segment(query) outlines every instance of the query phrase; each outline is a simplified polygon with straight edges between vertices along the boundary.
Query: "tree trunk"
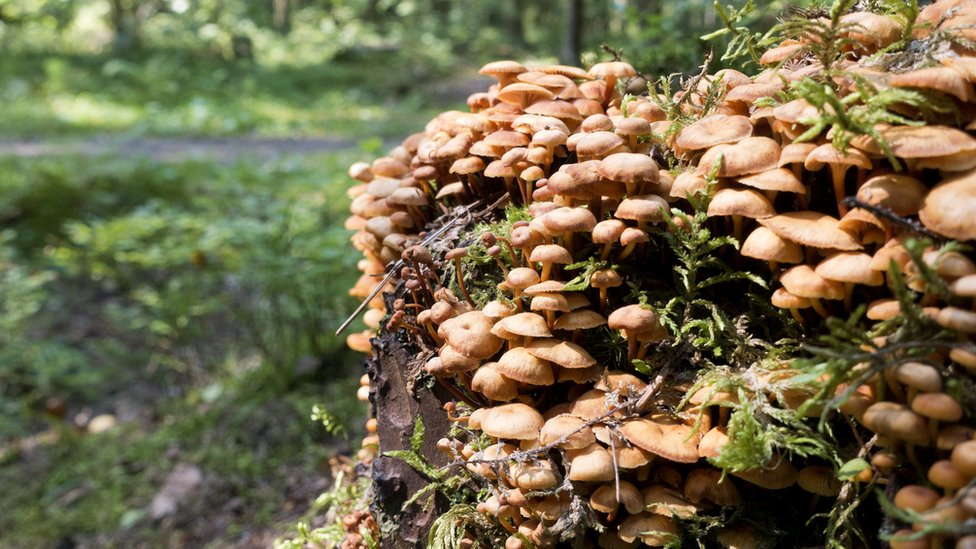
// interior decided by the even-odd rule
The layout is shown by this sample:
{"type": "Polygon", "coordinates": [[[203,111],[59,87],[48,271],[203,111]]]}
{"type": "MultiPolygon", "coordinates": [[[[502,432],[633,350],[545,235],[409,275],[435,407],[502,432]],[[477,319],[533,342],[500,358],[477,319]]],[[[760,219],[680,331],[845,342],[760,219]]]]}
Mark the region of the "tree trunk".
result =
{"type": "Polygon", "coordinates": [[[564,64],[575,65],[579,64],[582,55],[581,46],[582,22],[583,0],[569,0],[568,4],[565,39],[561,59],[564,64]]]}
{"type": "Polygon", "coordinates": [[[423,422],[426,434],[421,453],[428,462],[436,466],[447,464],[446,456],[436,449],[436,441],[447,434],[450,424],[442,407],[452,397],[439,385],[427,386],[416,382],[424,364],[420,350],[393,334],[383,331],[378,339],[374,339],[374,356],[366,365],[371,380],[370,403],[377,422],[380,450],[372,465],[372,487],[371,510],[380,527],[382,547],[397,548],[426,547],[430,528],[434,521],[447,510],[446,500],[440,495],[421,497],[419,501],[409,506],[403,506],[416,492],[429,484],[429,480],[401,459],[383,456],[385,452],[410,449],[410,439],[417,417],[423,422]]]}

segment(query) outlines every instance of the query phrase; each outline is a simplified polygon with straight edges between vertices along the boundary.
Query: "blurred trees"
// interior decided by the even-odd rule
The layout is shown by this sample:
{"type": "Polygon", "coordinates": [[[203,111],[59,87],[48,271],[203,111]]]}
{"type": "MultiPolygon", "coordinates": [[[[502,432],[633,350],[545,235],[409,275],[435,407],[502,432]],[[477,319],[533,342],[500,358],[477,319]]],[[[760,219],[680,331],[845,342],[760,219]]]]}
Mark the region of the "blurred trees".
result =
{"type": "MultiPolygon", "coordinates": [[[[710,0],[685,0],[677,3],[660,0],[510,0],[463,2],[435,0],[0,0],[0,47],[18,49],[49,49],[90,52],[112,51],[129,54],[150,49],[183,48],[228,58],[253,57],[262,62],[298,65],[356,56],[358,52],[404,50],[422,63],[438,63],[460,55],[470,64],[500,57],[560,58],[565,62],[579,63],[583,55],[607,57],[599,51],[604,42],[644,71],[655,73],[695,66],[707,50],[698,37],[719,25],[710,0]]],[[[758,16],[751,23],[766,27],[786,4],[789,0],[756,0],[758,16]]]]}

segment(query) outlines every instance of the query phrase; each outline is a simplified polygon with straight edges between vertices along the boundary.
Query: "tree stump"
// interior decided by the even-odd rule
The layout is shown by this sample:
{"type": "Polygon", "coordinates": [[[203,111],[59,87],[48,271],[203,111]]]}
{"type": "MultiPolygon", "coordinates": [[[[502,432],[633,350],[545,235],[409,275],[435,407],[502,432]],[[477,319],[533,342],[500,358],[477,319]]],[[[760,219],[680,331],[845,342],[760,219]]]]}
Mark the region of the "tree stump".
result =
{"type": "Polygon", "coordinates": [[[451,397],[440,385],[414,384],[424,365],[424,353],[416,346],[399,338],[387,331],[382,331],[379,337],[373,340],[374,357],[367,362],[367,370],[371,380],[370,403],[377,422],[377,432],[380,442],[379,452],[372,465],[371,510],[380,527],[383,548],[426,547],[431,524],[447,510],[446,500],[438,494],[432,494],[433,500],[426,496],[405,508],[405,504],[416,492],[429,484],[429,480],[401,459],[383,456],[386,452],[411,449],[410,440],[416,419],[420,418],[427,431],[421,453],[427,461],[436,466],[441,466],[447,463],[446,456],[436,449],[436,441],[447,434],[450,424],[442,407],[451,397]]]}

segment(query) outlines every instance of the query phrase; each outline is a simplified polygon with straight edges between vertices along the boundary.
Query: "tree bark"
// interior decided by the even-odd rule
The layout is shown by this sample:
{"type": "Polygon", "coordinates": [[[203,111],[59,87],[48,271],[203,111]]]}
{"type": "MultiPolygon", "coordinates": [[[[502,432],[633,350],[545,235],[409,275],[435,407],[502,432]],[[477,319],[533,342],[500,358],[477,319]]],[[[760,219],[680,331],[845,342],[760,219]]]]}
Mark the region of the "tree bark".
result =
{"type": "Polygon", "coordinates": [[[436,441],[447,434],[450,424],[442,407],[452,397],[439,385],[428,386],[416,381],[423,367],[423,354],[416,346],[384,330],[378,339],[374,339],[374,357],[367,362],[367,371],[371,379],[370,404],[377,422],[377,432],[380,442],[379,454],[372,463],[371,510],[380,527],[382,547],[397,548],[426,547],[431,524],[448,509],[446,500],[440,495],[426,496],[406,508],[404,503],[419,490],[431,482],[401,459],[383,456],[385,452],[397,450],[410,450],[410,440],[416,418],[420,418],[427,431],[421,453],[428,462],[436,466],[446,465],[446,456],[436,449],[436,441]]]}
{"type": "Polygon", "coordinates": [[[581,46],[582,22],[583,0],[569,0],[568,4],[565,39],[561,59],[564,64],[575,65],[579,64],[582,55],[581,46]]]}

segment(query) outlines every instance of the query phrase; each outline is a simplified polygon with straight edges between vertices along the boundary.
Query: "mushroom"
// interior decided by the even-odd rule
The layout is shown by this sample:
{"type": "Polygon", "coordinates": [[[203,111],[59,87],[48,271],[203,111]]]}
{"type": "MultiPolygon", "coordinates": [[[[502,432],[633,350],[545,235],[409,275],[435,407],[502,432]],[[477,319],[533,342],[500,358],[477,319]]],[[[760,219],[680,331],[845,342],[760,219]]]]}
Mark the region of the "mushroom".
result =
{"type": "Polygon", "coordinates": [[[872,164],[869,158],[858,150],[852,148],[842,152],[829,143],[816,147],[805,159],[804,166],[807,170],[818,171],[825,165],[829,166],[833,183],[833,187],[838,211],[840,215],[846,214],[848,210],[847,206],[843,203],[846,193],[844,181],[847,170],[852,166],[864,170],[870,169],[872,164]]]}

